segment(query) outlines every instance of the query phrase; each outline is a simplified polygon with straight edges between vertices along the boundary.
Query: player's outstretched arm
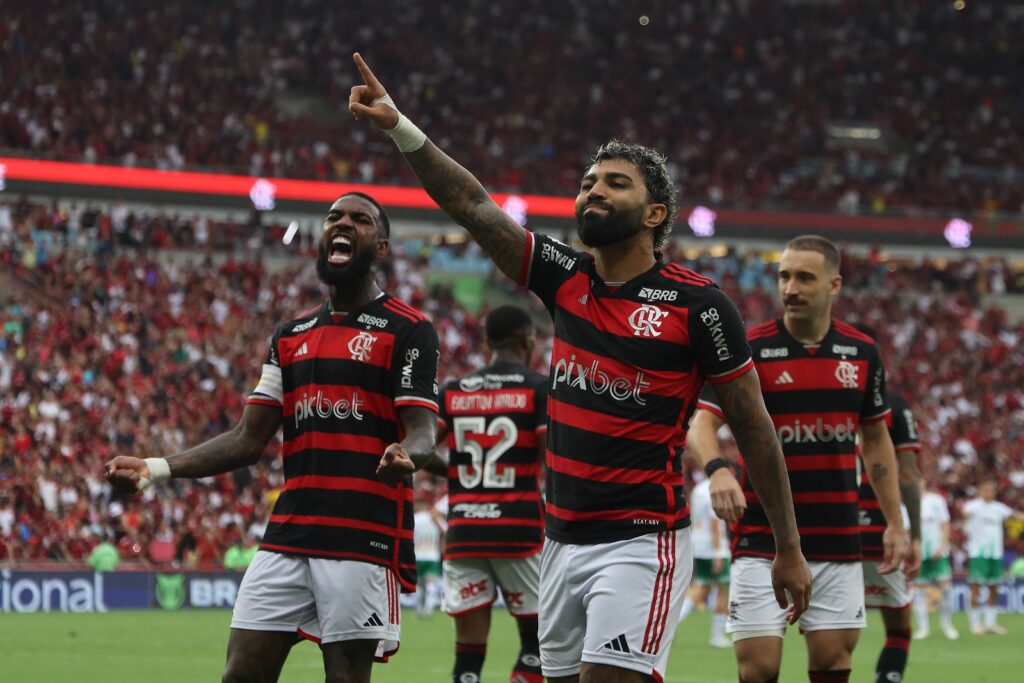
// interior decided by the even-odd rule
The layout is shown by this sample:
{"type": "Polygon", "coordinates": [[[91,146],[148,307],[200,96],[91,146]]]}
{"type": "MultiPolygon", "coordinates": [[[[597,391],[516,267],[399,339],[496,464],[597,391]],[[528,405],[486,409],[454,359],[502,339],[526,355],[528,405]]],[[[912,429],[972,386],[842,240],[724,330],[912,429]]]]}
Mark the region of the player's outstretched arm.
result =
{"type": "Polygon", "coordinates": [[[884,558],[878,569],[879,573],[884,574],[897,570],[907,552],[909,540],[903,521],[900,505],[901,501],[897,475],[895,471],[897,466],[894,447],[887,427],[883,419],[861,424],[861,451],[870,482],[874,490],[887,523],[887,527],[883,536],[884,558]]]}
{"type": "Polygon", "coordinates": [[[151,484],[171,478],[198,478],[220,474],[256,463],[281,424],[281,408],[256,404],[250,404],[245,407],[241,420],[234,428],[190,449],[166,458],[139,458],[127,456],[117,456],[105,465],[105,476],[114,488],[122,492],[133,493],[151,484]]]}
{"type": "Polygon", "coordinates": [[[383,454],[377,469],[377,476],[383,482],[390,485],[396,485],[414,472],[427,466],[436,456],[434,448],[436,442],[437,414],[427,408],[416,406],[404,406],[398,409],[405,436],[401,443],[394,443],[388,446],[383,454]]]}
{"type": "Polygon", "coordinates": [[[732,380],[714,386],[720,405],[744,459],[751,481],[772,528],[776,545],[776,557],[773,563],[772,577],[777,602],[782,608],[787,606],[787,591],[792,598],[787,617],[788,623],[795,623],[808,606],[811,594],[812,576],[801,549],[790,484],[784,458],[773,424],[765,406],[756,372],[747,372],[732,380]]]}
{"type": "MultiPolygon", "coordinates": [[[[719,416],[709,410],[698,408],[691,420],[687,435],[686,448],[703,471],[707,472],[708,466],[721,458],[717,434],[724,422],[719,416]]],[[[738,521],[742,516],[746,507],[746,498],[730,467],[723,466],[715,468],[709,476],[710,490],[713,510],[720,519],[729,522],[738,521]]]]}
{"type": "Polygon", "coordinates": [[[501,271],[514,280],[518,280],[526,246],[526,230],[507,215],[493,200],[475,177],[438,148],[406,118],[400,114],[394,102],[357,52],[353,57],[365,84],[353,87],[350,94],[349,111],[359,120],[368,120],[391,134],[428,194],[454,221],[468,230],[472,236],[489,255],[501,271]]]}

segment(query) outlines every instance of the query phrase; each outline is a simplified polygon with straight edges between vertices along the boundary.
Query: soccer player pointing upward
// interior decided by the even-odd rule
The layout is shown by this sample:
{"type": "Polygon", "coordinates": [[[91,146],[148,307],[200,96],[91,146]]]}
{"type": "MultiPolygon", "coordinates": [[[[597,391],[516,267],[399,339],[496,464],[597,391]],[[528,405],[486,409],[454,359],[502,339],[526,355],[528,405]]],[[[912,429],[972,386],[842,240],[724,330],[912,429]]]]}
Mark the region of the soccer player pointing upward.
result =
{"type": "Polygon", "coordinates": [[[654,253],[667,239],[676,207],[675,192],[661,154],[644,147],[613,142],[601,147],[584,175],[576,202],[579,237],[593,252],[593,256],[524,229],[501,210],[474,177],[430,142],[396,107],[359,55],[354,58],[366,84],[352,88],[349,111],[389,132],[431,197],[486,250],[501,271],[538,295],[551,313],[555,330],[548,408],[546,541],[542,551],[539,602],[541,664],[545,676],[554,681],[661,681],[692,566],[681,457],[687,421],[704,381],[715,383],[743,450],[775,535],[774,589],[781,610],[787,607],[786,590],[793,596],[790,619],[802,614],[810,594],[810,574],[801,552],[781,449],[763,402],[738,311],[712,281],[678,266],[659,264],[654,253]]]}

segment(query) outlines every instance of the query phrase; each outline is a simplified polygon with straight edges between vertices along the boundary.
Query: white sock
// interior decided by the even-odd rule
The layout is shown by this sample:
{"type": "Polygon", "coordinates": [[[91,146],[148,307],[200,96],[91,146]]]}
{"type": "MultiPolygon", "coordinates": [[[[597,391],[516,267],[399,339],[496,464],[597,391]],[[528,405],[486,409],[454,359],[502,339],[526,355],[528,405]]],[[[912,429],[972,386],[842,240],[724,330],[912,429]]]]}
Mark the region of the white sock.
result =
{"type": "Polygon", "coordinates": [[[711,632],[711,640],[717,640],[723,638],[725,634],[726,614],[713,613],[712,617],[711,632]]]}
{"type": "Polygon", "coordinates": [[[679,619],[679,623],[685,620],[688,616],[693,610],[695,606],[695,604],[691,598],[688,595],[684,600],[684,602],[680,614],[679,619]]]}
{"type": "Polygon", "coordinates": [[[992,627],[996,625],[997,608],[992,606],[986,606],[984,609],[984,613],[985,623],[986,627],[992,627]]]}
{"type": "Polygon", "coordinates": [[[970,625],[972,629],[980,628],[981,624],[981,615],[979,609],[972,607],[968,610],[968,616],[970,625]]]}
{"type": "Polygon", "coordinates": [[[919,631],[927,631],[930,629],[929,620],[928,597],[924,589],[915,591],[913,602],[915,614],[917,619],[917,627],[919,631]]]}
{"type": "Polygon", "coordinates": [[[943,589],[942,598],[940,605],[940,622],[944,625],[950,625],[952,614],[955,610],[955,595],[951,589],[943,589]]]}

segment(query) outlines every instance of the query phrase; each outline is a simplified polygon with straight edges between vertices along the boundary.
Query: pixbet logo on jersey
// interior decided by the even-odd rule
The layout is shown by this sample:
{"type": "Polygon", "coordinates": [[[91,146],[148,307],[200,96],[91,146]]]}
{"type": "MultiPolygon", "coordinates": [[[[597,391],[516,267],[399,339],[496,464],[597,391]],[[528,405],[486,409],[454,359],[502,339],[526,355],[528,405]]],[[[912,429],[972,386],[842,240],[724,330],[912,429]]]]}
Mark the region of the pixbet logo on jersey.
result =
{"type": "Polygon", "coordinates": [[[849,418],[843,423],[835,425],[826,423],[819,417],[814,423],[805,423],[798,419],[791,425],[784,425],[777,428],[778,440],[784,444],[795,443],[799,444],[806,443],[820,443],[854,441],[857,433],[857,425],[849,418]]]}
{"type": "Polygon", "coordinates": [[[301,420],[314,417],[326,419],[332,416],[343,420],[351,417],[357,420],[363,420],[363,415],[359,409],[366,403],[359,397],[358,392],[353,392],[350,399],[340,398],[333,401],[329,398],[324,396],[322,390],[318,390],[316,394],[311,396],[306,394],[299,400],[295,402],[294,411],[295,427],[298,428],[301,420]]]}
{"type": "Polygon", "coordinates": [[[559,384],[565,384],[569,387],[591,392],[597,395],[601,395],[607,392],[612,398],[618,401],[632,400],[642,406],[647,402],[642,393],[652,385],[644,379],[644,372],[638,371],[632,380],[622,377],[612,377],[600,369],[600,361],[594,360],[588,367],[576,361],[576,355],[572,354],[569,359],[562,358],[556,362],[551,376],[552,390],[556,389],[559,384]]]}

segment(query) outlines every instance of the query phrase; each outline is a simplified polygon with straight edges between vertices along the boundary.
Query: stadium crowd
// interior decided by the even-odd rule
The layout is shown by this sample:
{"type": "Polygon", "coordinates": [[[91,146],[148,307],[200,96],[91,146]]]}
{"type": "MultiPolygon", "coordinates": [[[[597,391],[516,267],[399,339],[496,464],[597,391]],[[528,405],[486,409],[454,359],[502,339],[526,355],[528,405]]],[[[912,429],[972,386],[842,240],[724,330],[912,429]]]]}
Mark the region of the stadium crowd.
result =
{"type": "MultiPolygon", "coordinates": [[[[0,312],[0,561],[83,560],[103,538],[116,542],[123,560],[186,566],[219,564],[228,550],[259,535],[282,479],[276,441],[256,467],[203,481],[173,480],[170,495],[115,496],[102,478],[102,464],[119,453],[148,456],[172,453],[233,425],[258,377],[259,361],[274,325],[312,307],[322,297],[308,251],[283,270],[268,272],[257,258],[211,258],[212,248],[191,251],[191,260],[163,259],[153,231],[139,232],[140,240],[86,252],[59,226],[67,222],[66,211],[21,201],[0,207],[0,257],[11,296],[0,312]],[[38,241],[52,244],[44,259],[38,257],[38,241]]],[[[1010,323],[1004,310],[979,306],[979,293],[992,290],[998,269],[965,259],[941,269],[930,263],[894,268],[870,255],[846,258],[844,295],[838,299],[837,315],[878,328],[892,385],[912,401],[921,430],[923,472],[953,500],[964,500],[987,473],[999,475],[1001,498],[1019,510],[1024,504],[1024,325],[1010,323]]],[[[388,289],[427,313],[437,327],[442,349],[441,381],[481,366],[485,357],[478,315],[459,304],[449,287],[429,284],[429,263],[441,253],[474,248],[442,245],[409,254],[398,239],[382,276],[388,289]]],[[[686,259],[691,252],[676,245],[667,256],[718,279],[751,324],[777,315],[773,265],[757,251],[686,259]]],[[[421,496],[438,497],[444,490],[425,477],[419,482],[421,496]]],[[[168,216],[161,223],[196,227],[196,219],[168,216]]],[[[1024,540],[1017,531],[1009,556],[1024,553],[1024,540]]]]}
{"type": "Polygon", "coordinates": [[[257,175],[410,184],[411,173],[385,138],[345,124],[344,107],[352,81],[351,51],[361,48],[383,74],[400,74],[393,95],[412,119],[495,190],[562,194],[576,187],[582,154],[614,134],[665,150],[686,198],[732,206],[793,205],[851,212],[889,210],[1024,211],[1024,172],[1017,152],[1024,143],[1024,101],[1016,75],[1024,57],[1024,12],[1017,3],[967,3],[964,10],[923,0],[759,3],[703,0],[645,3],[646,24],[630,2],[592,9],[581,0],[559,3],[531,0],[510,4],[463,0],[440,4],[237,1],[219,3],[216,10],[181,0],[132,2],[92,0],[70,7],[48,0],[41,3],[13,3],[0,18],[0,78],[6,86],[0,109],[0,147],[36,157],[171,168],[216,168],[257,175]]]}

